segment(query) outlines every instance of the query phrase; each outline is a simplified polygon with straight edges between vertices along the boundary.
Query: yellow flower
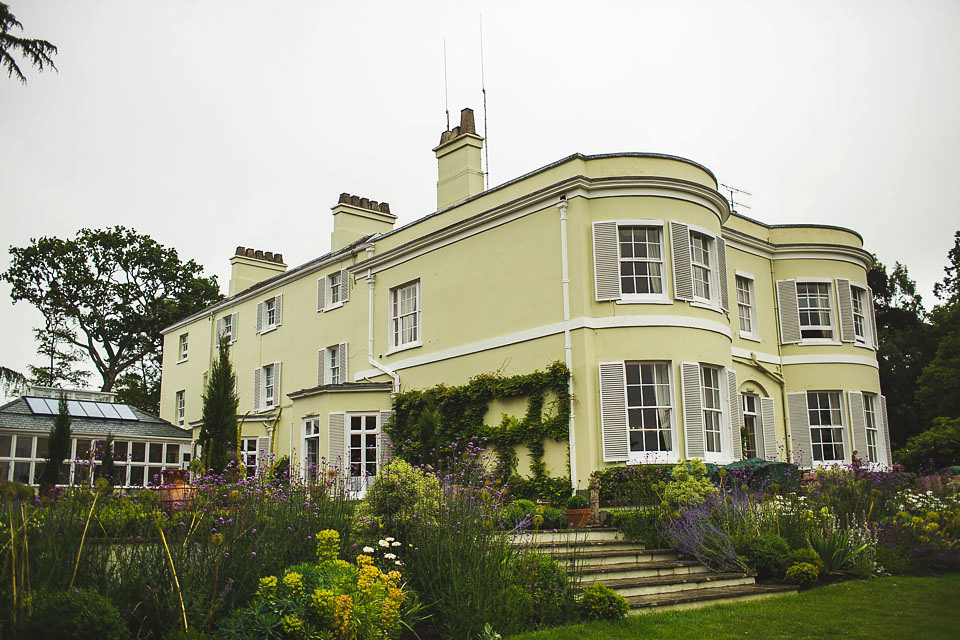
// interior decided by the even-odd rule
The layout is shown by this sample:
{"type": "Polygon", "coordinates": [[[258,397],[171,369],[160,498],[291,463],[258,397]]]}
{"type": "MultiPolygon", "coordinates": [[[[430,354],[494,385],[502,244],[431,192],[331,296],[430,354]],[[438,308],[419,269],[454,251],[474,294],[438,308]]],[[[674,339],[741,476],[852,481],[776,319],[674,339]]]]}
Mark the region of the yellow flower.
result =
{"type": "Polygon", "coordinates": [[[366,565],[360,568],[357,583],[357,588],[359,592],[366,593],[379,581],[380,573],[379,569],[377,567],[370,565],[366,565]]]}
{"type": "Polygon", "coordinates": [[[373,564],[373,558],[369,556],[361,554],[357,556],[356,561],[356,566],[361,567],[368,566],[373,564]]]}
{"type": "Polygon", "coordinates": [[[303,593],[303,589],[302,574],[295,572],[291,572],[284,575],[283,582],[284,586],[292,593],[299,595],[303,593]]]}
{"type": "Polygon", "coordinates": [[[298,637],[302,635],[304,628],[304,622],[295,614],[284,615],[282,619],[282,626],[285,632],[296,637],[298,637]]]}
{"type": "Polygon", "coordinates": [[[263,598],[273,598],[275,595],[278,582],[276,576],[267,576],[259,580],[259,585],[257,593],[263,598]]]}
{"type": "Polygon", "coordinates": [[[532,521],[535,527],[539,527],[543,524],[544,520],[544,516],[538,514],[534,516],[532,521]]]}
{"type": "Polygon", "coordinates": [[[316,534],[317,549],[316,551],[319,563],[336,560],[339,554],[340,538],[338,531],[327,529],[316,534]]]}
{"type": "Polygon", "coordinates": [[[338,638],[345,639],[353,637],[353,622],[352,617],[353,605],[353,601],[350,595],[344,594],[335,598],[333,617],[333,626],[338,638]]]}
{"type": "Polygon", "coordinates": [[[311,597],[311,604],[312,608],[320,619],[327,621],[331,620],[334,612],[334,592],[329,589],[316,589],[311,597]]]}
{"type": "Polygon", "coordinates": [[[400,572],[396,570],[392,570],[386,574],[386,580],[394,586],[399,587],[402,576],[400,572]]]}
{"type": "Polygon", "coordinates": [[[924,528],[925,531],[929,533],[935,533],[939,530],[939,525],[935,522],[928,522],[924,528]]]}

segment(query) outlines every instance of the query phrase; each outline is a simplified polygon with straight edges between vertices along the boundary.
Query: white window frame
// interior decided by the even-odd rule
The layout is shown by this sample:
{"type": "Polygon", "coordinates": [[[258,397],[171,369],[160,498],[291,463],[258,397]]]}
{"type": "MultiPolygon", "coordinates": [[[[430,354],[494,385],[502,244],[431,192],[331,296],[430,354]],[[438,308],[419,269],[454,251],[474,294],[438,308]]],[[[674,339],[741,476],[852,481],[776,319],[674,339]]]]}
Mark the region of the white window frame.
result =
{"type": "Polygon", "coordinates": [[[673,366],[671,361],[651,360],[647,361],[624,361],[624,395],[626,402],[626,413],[627,445],[629,450],[627,463],[655,463],[660,464],[676,462],[679,458],[677,444],[677,423],[674,406],[673,366]],[[669,448],[661,450],[645,450],[645,434],[650,432],[663,432],[669,442],[669,448]],[[657,427],[663,422],[662,412],[666,412],[667,428],[648,428],[643,423],[643,411],[656,411],[657,427]],[[664,384],[660,376],[666,372],[667,404],[663,403],[656,389],[664,384]],[[653,387],[654,404],[648,405],[643,397],[643,387],[653,387]],[[636,368],[640,381],[640,385],[631,385],[628,381],[630,368],[636,368]],[[640,404],[632,403],[630,388],[640,386],[640,404]],[[653,366],[653,381],[644,381],[643,370],[645,366],[653,366]],[[641,448],[634,449],[634,435],[639,435],[642,444],[641,448]],[[640,418],[639,424],[634,418],[640,418]]]}
{"type": "Polygon", "coordinates": [[[389,322],[388,326],[389,340],[389,353],[422,346],[421,299],[421,282],[417,279],[389,289],[389,322]],[[404,291],[413,290],[412,299],[416,308],[403,314],[399,312],[400,297],[404,291]],[[412,318],[412,328],[415,335],[414,339],[403,340],[403,333],[411,328],[403,329],[403,322],[404,318],[412,318]]]}
{"type": "Polygon", "coordinates": [[[714,273],[716,258],[715,244],[712,236],[695,229],[690,229],[689,237],[694,301],[699,301],[709,306],[717,296],[716,280],[714,273]]]}
{"type": "Polygon", "coordinates": [[[657,220],[626,220],[617,222],[617,275],[620,292],[619,304],[660,303],[670,303],[667,290],[665,237],[663,221],[657,220]],[[660,292],[638,293],[624,293],[623,288],[623,265],[628,262],[659,265],[660,292]],[[634,229],[655,230],[659,237],[659,259],[624,257],[622,243],[620,235],[622,229],[634,229]]]}
{"type": "Polygon", "coordinates": [[[280,405],[281,387],[281,362],[275,362],[260,367],[254,370],[254,391],[253,408],[254,412],[263,412],[280,405]]]}
{"type": "Polygon", "coordinates": [[[188,357],[189,337],[189,332],[179,335],[178,342],[178,364],[187,361],[188,357]]]}
{"type": "Polygon", "coordinates": [[[264,394],[263,398],[264,406],[271,409],[276,403],[276,373],[274,365],[266,365],[262,368],[263,390],[264,394]]]}
{"type": "Polygon", "coordinates": [[[666,257],[666,232],[664,220],[637,219],[598,221],[593,223],[593,251],[596,301],[613,301],[617,304],[672,304],[668,290],[669,284],[666,275],[667,264],[666,257]],[[659,236],[660,260],[636,260],[632,258],[624,258],[619,234],[622,228],[655,228],[659,236]],[[661,293],[623,293],[623,262],[643,262],[660,265],[661,293]]]}
{"type": "Polygon", "coordinates": [[[746,436],[744,440],[745,447],[743,453],[745,458],[760,457],[763,451],[762,440],[762,425],[760,395],[753,393],[741,393],[740,395],[744,420],[744,428],[746,432],[746,436]],[[748,455],[748,449],[753,449],[753,455],[748,455]]]}
{"type": "Polygon", "coordinates": [[[180,390],[176,392],[176,424],[179,426],[184,426],[185,422],[185,390],[180,390]]]}
{"type": "Polygon", "coordinates": [[[825,344],[836,345],[840,344],[837,338],[837,314],[834,302],[833,283],[831,279],[815,278],[797,278],[796,283],[796,296],[801,345],[818,344],[825,344]],[[800,290],[801,285],[822,285],[827,287],[826,297],[827,305],[826,309],[829,319],[829,324],[807,325],[803,323],[802,312],[800,305],[800,290]],[[803,335],[804,329],[829,332],[829,337],[807,337],[803,335]]]}
{"type": "Polygon", "coordinates": [[[810,455],[812,462],[815,466],[824,466],[844,463],[848,456],[849,446],[844,418],[843,393],[837,390],[811,390],[807,392],[807,417],[809,428],[811,448],[810,455]],[[830,445],[836,453],[836,447],[839,443],[841,455],[839,458],[826,458],[823,454],[823,430],[831,430],[831,436],[840,435],[839,441],[831,440],[830,445]],[[830,424],[825,425],[821,422],[814,425],[813,417],[815,413],[822,417],[824,409],[819,405],[819,395],[831,399],[826,410],[831,416],[830,424]],[[817,407],[813,407],[811,400],[814,395],[818,397],[817,407]],[[820,443],[816,442],[814,435],[816,431],[820,431],[820,443]],[[834,413],[839,419],[839,424],[834,424],[832,420],[834,413]],[[817,445],[821,447],[819,460],[816,454],[817,445]],[[831,406],[833,398],[837,401],[836,407],[831,406]]]}
{"type": "Polygon", "coordinates": [[[301,449],[303,452],[302,471],[301,475],[304,482],[309,485],[314,485],[321,481],[325,472],[325,467],[330,464],[322,454],[320,447],[322,430],[320,416],[309,416],[302,419],[302,445],[301,449]],[[315,443],[315,460],[311,460],[310,444],[315,443]]]}
{"type": "Polygon", "coordinates": [[[870,393],[863,393],[864,424],[867,444],[867,461],[872,464],[879,464],[881,460],[880,453],[881,455],[882,437],[879,421],[879,399],[877,395],[870,393]]]}
{"type": "Polygon", "coordinates": [[[735,274],[735,288],[737,304],[737,319],[739,334],[741,338],[753,341],[760,341],[757,320],[756,289],[754,275],[737,270],[735,274]],[[743,321],[744,317],[749,324],[749,330],[743,330],[743,321]],[[741,281],[746,287],[741,288],[741,281]],[[742,293],[747,298],[744,302],[742,293]]]}
{"type": "Polygon", "coordinates": [[[216,328],[217,332],[216,341],[217,346],[224,337],[227,339],[227,344],[232,344],[237,341],[238,327],[238,312],[233,312],[225,315],[217,320],[216,328]]]}
{"type": "Polygon", "coordinates": [[[724,408],[723,375],[724,369],[713,365],[701,364],[701,406],[703,414],[704,444],[705,457],[723,456],[724,452],[724,408]],[[715,386],[708,386],[707,375],[716,379],[709,382],[715,382],[715,386]]]}
{"type": "Polygon", "coordinates": [[[683,223],[671,222],[671,231],[675,285],[675,297],[689,302],[690,306],[708,309],[722,313],[729,309],[726,250],[726,243],[720,236],[704,228],[683,223]],[[707,281],[709,288],[709,298],[696,294],[696,280],[694,276],[695,270],[707,268],[707,281]],[[684,258],[689,262],[689,292],[680,294],[678,271],[684,258]],[[693,247],[695,234],[707,242],[706,247],[709,265],[695,259],[693,247]],[[674,246],[681,241],[680,234],[686,236],[686,247],[680,248],[674,246]],[[682,234],[684,228],[687,234],[682,234]]]}
{"type": "Polygon", "coordinates": [[[333,345],[326,348],[325,359],[326,371],[325,384],[340,384],[344,381],[341,374],[340,351],[339,345],[333,345]]]}
{"type": "Polygon", "coordinates": [[[263,334],[275,330],[282,324],[282,293],[262,300],[257,306],[257,334],[263,334]]]}

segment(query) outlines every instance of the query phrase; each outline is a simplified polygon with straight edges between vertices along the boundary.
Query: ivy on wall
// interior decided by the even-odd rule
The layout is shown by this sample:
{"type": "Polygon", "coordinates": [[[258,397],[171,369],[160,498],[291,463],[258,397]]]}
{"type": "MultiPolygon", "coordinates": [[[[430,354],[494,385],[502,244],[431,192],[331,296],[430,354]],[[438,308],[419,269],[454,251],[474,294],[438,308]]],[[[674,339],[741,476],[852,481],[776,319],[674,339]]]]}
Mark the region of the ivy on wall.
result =
{"type": "Polygon", "coordinates": [[[454,453],[460,444],[485,440],[497,453],[497,473],[505,482],[515,475],[517,460],[514,446],[526,445],[530,454],[530,466],[533,478],[526,480],[515,478],[520,482],[542,487],[556,485],[569,486],[569,478],[550,478],[543,460],[545,439],[567,440],[570,399],[568,387],[569,371],[563,362],[553,362],[543,371],[506,377],[493,374],[480,374],[464,385],[452,387],[441,384],[427,389],[408,391],[396,395],[393,402],[394,418],[386,428],[396,454],[412,464],[431,465],[442,471],[448,466],[447,456],[454,453]],[[484,419],[491,400],[527,397],[526,410],[522,418],[504,415],[497,426],[484,425],[484,419]]]}

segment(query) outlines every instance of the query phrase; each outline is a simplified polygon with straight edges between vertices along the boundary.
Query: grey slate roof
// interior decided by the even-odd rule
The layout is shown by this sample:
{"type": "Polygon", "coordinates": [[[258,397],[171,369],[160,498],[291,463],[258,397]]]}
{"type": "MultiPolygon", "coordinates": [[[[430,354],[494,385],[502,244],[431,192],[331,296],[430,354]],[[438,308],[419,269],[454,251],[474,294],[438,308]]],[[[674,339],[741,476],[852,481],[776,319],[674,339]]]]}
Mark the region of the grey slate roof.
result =
{"type": "MultiPolygon", "coordinates": [[[[111,434],[116,438],[125,439],[138,439],[191,440],[191,431],[182,429],[166,421],[131,406],[133,413],[137,417],[136,421],[71,416],[71,430],[74,436],[89,436],[97,438],[105,438],[111,434]]],[[[38,415],[33,413],[24,398],[20,397],[0,407],[0,430],[10,429],[15,431],[36,432],[49,432],[56,418],[54,415],[38,415]]]]}

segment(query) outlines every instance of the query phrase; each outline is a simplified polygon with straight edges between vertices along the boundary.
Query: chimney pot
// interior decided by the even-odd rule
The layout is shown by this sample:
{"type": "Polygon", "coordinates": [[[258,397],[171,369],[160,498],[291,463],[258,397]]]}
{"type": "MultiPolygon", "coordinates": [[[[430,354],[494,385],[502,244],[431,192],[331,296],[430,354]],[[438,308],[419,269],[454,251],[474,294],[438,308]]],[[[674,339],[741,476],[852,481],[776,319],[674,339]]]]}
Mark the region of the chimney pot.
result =
{"type": "Polygon", "coordinates": [[[350,198],[350,204],[354,206],[359,206],[360,204],[360,197],[355,195],[351,195],[350,198]]]}
{"type": "Polygon", "coordinates": [[[273,252],[269,251],[265,251],[264,254],[264,259],[268,261],[274,261],[274,256],[273,252]]]}
{"type": "Polygon", "coordinates": [[[252,248],[247,248],[245,252],[246,257],[254,258],[255,254],[255,250],[252,248]]]}
{"type": "Polygon", "coordinates": [[[381,202],[379,206],[379,211],[382,213],[390,213],[389,203],[385,202],[381,202]]]}
{"type": "Polygon", "coordinates": [[[263,260],[263,251],[258,249],[259,250],[255,250],[254,258],[263,260]]]}
{"type": "Polygon", "coordinates": [[[283,259],[282,254],[278,253],[274,253],[274,261],[278,263],[278,264],[282,264],[283,263],[283,259]]]}
{"type": "Polygon", "coordinates": [[[236,249],[235,254],[236,255],[240,256],[245,255],[245,247],[239,245],[236,249]]]}
{"type": "Polygon", "coordinates": [[[344,192],[340,194],[338,202],[342,204],[349,204],[350,200],[351,197],[349,193],[344,192]]]}
{"type": "Polygon", "coordinates": [[[474,114],[472,108],[464,108],[461,112],[461,121],[460,128],[463,133],[469,133],[476,134],[474,114]]]}

